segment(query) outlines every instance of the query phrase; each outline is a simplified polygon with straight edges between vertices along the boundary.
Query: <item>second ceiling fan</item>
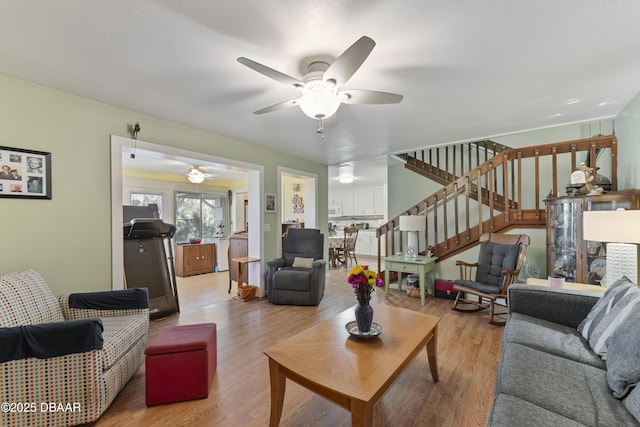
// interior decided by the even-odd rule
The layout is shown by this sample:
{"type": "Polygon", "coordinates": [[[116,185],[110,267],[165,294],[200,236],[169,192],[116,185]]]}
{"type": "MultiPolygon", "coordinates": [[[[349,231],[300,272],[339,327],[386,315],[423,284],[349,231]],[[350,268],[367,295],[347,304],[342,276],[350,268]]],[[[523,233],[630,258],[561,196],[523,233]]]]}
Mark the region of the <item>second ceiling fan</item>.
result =
{"type": "Polygon", "coordinates": [[[307,74],[300,80],[244,57],[237,58],[238,62],[272,79],[300,90],[302,95],[295,99],[282,102],[254,111],[254,114],[262,114],[287,108],[299,106],[308,117],[322,121],[331,117],[335,114],[341,103],[352,104],[390,104],[402,102],[403,96],[398,94],[370,90],[352,89],[342,90],[341,88],[361,66],[374,48],[376,42],[364,35],[345,51],[331,64],[321,60],[311,62],[308,67],[307,74]]]}

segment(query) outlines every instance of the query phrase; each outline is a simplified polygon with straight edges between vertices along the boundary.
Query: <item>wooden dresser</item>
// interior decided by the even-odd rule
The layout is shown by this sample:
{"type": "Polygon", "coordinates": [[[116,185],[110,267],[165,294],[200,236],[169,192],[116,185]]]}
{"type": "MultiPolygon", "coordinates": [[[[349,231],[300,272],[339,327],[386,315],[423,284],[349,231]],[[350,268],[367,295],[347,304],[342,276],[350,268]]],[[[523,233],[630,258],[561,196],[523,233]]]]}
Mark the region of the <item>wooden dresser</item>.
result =
{"type": "Polygon", "coordinates": [[[215,266],[215,244],[192,244],[176,245],[175,254],[175,265],[176,275],[180,277],[185,277],[193,275],[214,272],[215,266]]]}
{"type": "Polygon", "coordinates": [[[248,257],[248,236],[246,232],[240,232],[232,235],[229,239],[228,261],[229,263],[229,280],[230,286],[232,281],[238,281],[238,263],[231,260],[234,258],[248,257]]]}

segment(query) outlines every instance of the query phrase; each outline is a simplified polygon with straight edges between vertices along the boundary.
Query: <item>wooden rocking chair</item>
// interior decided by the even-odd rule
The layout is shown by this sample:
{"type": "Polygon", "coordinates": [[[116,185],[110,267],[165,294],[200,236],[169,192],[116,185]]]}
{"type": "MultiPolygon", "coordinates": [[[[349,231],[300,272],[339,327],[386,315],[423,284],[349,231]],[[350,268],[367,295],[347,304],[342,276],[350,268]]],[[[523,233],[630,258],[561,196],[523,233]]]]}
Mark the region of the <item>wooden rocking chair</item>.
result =
{"type": "Polygon", "coordinates": [[[485,233],[478,238],[481,245],[477,263],[469,263],[457,260],[456,265],[460,267],[460,279],[455,281],[454,288],[459,291],[451,309],[462,312],[471,312],[489,308],[490,312],[489,323],[501,326],[507,322],[494,320],[494,316],[507,314],[505,313],[495,313],[496,300],[507,299],[507,287],[516,281],[526,255],[526,250],[530,243],[530,237],[524,234],[513,234],[485,233]],[[473,308],[460,308],[459,304],[473,305],[473,308]],[[468,295],[473,295],[474,299],[469,299],[468,295]],[[475,272],[475,276],[471,275],[475,272]]]}

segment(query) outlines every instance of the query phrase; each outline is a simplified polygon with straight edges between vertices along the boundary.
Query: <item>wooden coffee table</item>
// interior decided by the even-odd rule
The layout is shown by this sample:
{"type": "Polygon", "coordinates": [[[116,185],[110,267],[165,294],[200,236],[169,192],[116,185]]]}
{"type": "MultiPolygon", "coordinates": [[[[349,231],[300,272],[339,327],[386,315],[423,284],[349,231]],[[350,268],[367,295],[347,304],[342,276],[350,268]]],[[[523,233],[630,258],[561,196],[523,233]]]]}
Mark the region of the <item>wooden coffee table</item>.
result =
{"type": "Polygon", "coordinates": [[[414,311],[380,304],[372,304],[374,311],[374,321],[382,326],[383,332],[378,337],[366,340],[352,338],[344,327],[346,323],[355,319],[353,307],[344,311],[335,317],[324,321],[301,333],[274,345],[264,352],[269,358],[271,401],[270,427],[278,426],[281,417],[287,378],[346,409],[352,413],[352,426],[372,426],[373,407],[380,399],[418,353],[425,347],[433,381],[438,382],[437,357],[437,328],[440,318],[414,311]]]}

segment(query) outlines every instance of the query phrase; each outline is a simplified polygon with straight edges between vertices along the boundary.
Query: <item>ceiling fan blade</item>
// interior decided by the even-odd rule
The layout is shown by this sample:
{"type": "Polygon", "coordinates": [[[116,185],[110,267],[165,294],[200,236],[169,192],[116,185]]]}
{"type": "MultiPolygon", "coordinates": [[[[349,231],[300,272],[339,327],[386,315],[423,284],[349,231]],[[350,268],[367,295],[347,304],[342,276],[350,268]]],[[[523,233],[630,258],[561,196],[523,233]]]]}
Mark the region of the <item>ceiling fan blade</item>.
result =
{"type": "Polygon", "coordinates": [[[297,79],[254,61],[244,57],[240,57],[236,60],[242,64],[253,70],[258,72],[270,78],[286,85],[291,85],[296,88],[300,88],[304,86],[304,83],[297,79]]]}
{"type": "Polygon", "coordinates": [[[341,98],[346,98],[341,102],[348,104],[390,104],[402,102],[403,95],[385,92],[366,90],[351,89],[351,90],[340,91],[341,98]]]}
{"type": "Polygon", "coordinates": [[[299,99],[296,99],[292,100],[286,101],[269,106],[253,112],[255,113],[253,114],[262,114],[271,112],[279,110],[293,107],[298,105],[298,103],[299,99]]]}
{"type": "Polygon", "coordinates": [[[334,61],[325,72],[323,76],[323,81],[333,81],[339,87],[345,84],[360,67],[369,55],[376,44],[370,37],[363,36],[353,44],[334,61]]]}

